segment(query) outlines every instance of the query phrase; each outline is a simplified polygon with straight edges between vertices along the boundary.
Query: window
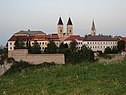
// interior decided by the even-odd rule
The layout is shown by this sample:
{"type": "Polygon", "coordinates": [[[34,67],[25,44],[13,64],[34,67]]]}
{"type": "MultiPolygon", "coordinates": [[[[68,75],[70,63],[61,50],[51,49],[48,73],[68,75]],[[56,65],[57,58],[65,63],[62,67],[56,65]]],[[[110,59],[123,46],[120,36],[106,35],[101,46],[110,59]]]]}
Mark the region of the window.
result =
{"type": "Polygon", "coordinates": [[[62,33],[62,30],[60,30],[60,33],[62,33]]]}
{"type": "Polygon", "coordinates": [[[71,33],[71,29],[69,32],[71,33]]]}
{"type": "Polygon", "coordinates": [[[44,45],[44,41],[42,44],[44,45]]]}
{"type": "Polygon", "coordinates": [[[9,44],[12,45],[12,43],[9,44]]]}
{"type": "Polygon", "coordinates": [[[12,49],[12,47],[9,48],[12,49]]]}

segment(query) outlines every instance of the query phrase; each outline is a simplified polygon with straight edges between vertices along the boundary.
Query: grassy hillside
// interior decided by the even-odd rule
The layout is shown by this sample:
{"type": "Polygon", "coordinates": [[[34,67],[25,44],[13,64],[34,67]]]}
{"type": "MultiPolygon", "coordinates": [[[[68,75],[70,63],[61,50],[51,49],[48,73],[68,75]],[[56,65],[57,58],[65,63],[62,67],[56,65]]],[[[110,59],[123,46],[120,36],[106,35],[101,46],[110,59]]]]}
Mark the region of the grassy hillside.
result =
{"type": "Polygon", "coordinates": [[[47,95],[126,95],[126,62],[124,61],[120,62],[116,62],[111,64],[95,63],[90,64],[90,63],[74,65],[67,65],[63,66],[63,65],[48,67],[33,67],[31,68],[26,72],[21,73],[19,72],[7,75],[0,77],[0,95],[47,95]]]}

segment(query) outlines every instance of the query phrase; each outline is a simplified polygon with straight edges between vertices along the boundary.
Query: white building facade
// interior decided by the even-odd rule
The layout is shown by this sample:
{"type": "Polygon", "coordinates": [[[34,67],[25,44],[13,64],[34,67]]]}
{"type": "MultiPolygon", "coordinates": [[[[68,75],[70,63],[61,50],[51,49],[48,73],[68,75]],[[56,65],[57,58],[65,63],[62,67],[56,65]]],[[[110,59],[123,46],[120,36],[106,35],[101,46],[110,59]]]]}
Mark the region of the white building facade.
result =
{"type": "Polygon", "coordinates": [[[105,48],[110,47],[112,49],[117,47],[117,43],[118,41],[111,36],[97,35],[95,36],[86,36],[84,39],[85,45],[89,48],[90,48],[94,51],[100,51],[104,52],[105,48]]]}

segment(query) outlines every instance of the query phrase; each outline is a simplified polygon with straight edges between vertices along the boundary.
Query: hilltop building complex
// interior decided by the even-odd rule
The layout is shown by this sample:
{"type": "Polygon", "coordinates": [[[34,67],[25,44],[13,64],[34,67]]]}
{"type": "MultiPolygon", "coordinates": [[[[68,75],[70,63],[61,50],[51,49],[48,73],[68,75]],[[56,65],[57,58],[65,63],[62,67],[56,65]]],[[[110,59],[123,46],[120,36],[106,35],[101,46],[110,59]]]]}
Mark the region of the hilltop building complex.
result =
{"type": "Polygon", "coordinates": [[[70,17],[68,19],[66,31],[65,33],[64,24],[61,17],[60,17],[57,24],[57,33],[53,34],[46,34],[45,32],[39,31],[31,31],[29,28],[28,31],[24,31],[22,30],[14,34],[8,41],[8,51],[13,51],[15,46],[15,41],[18,39],[22,39],[24,42],[26,46],[27,42],[29,42],[31,46],[33,46],[35,41],[37,41],[39,44],[41,48],[42,53],[51,39],[52,40],[53,40],[58,47],[63,41],[63,43],[67,43],[68,45],[69,47],[69,45],[72,40],[76,40],[77,44],[78,42],[77,46],[78,50],[79,48],[80,50],[83,45],[87,46],[87,47],[92,49],[94,51],[100,51],[104,52],[105,48],[107,47],[114,48],[112,47],[117,47],[117,41],[119,40],[111,36],[100,35],[96,35],[96,29],[95,25],[94,20],[93,20],[91,28],[90,35],[85,35],[85,37],[81,37],[80,35],[74,35],[73,25],[72,21],[70,17]]]}

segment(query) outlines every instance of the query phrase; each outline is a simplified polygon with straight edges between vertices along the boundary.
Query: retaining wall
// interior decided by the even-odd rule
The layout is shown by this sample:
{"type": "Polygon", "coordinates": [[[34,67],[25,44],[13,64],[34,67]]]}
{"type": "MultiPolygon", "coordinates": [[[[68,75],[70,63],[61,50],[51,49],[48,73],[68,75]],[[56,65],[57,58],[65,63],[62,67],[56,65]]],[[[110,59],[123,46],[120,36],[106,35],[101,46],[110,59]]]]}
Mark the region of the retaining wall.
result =
{"type": "Polygon", "coordinates": [[[39,64],[45,62],[55,62],[57,64],[65,64],[65,61],[64,54],[28,54],[28,50],[26,49],[15,49],[17,50],[9,51],[8,53],[8,57],[12,57],[17,61],[23,60],[24,61],[30,62],[32,64],[39,64]]]}

